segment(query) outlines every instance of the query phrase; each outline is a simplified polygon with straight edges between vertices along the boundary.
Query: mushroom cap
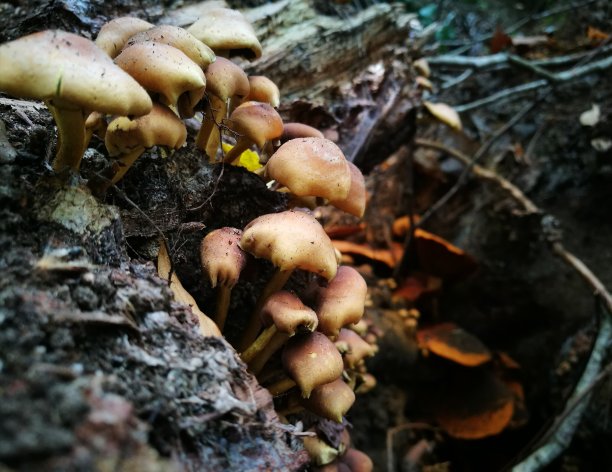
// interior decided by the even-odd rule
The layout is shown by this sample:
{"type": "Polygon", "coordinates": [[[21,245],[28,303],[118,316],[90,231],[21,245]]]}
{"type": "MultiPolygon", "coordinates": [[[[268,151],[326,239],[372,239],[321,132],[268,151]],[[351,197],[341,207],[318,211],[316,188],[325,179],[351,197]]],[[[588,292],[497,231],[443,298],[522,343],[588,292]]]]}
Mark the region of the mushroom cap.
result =
{"type": "Polygon", "coordinates": [[[132,44],[123,50],[115,59],[115,63],[133,77],[148,91],[159,93],[166,105],[179,105],[182,116],[192,116],[195,104],[200,101],[204,94],[206,83],[205,75],[201,68],[179,49],[168,45],[151,41],[132,44]]]}
{"type": "Polygon", "coordinates": [[[368,343],[360,336],[355,332],[349,329],[343,328],[340,332],[336,341],[336,346],[343,354],[344,363],[347,368],[352,369],[359,365],[367,357],[373,356],[376,352],[376,348],[368,343]]]}
{"type": "Polygon", "coordinates": [[[372,472],[374,468],[373,462],[369,456],[363,452],[354,448],[349,448],[342,457],[339,458],[340,463],[346,465],[351,472],[372,472]]]}
{"type": "Polygon", "coordinates": [[[289,339],[285,345],[281,358],[284,369],[299,387],[304,398],[308,398],[314,388],[331,382],[337,379],[342,375],[343,367],[342,357],[333,342],[322,333],[316,331],[302,336],[295,336],[289,339]]]}
{"type": "Polygon", "coordinates": [[[179,49],[201,68],[204,69],[215,60],[215,54],[209,47],[199,40],[186,30],[178,26],[166,25],[159,25],[133,35],[128,39],[123,48],[124,49],[135,43],[141,42],[152,41],[168,45],[179,49]]]}
{"type": "Polygon", "coordinates": [[[215,230],[207,234],[203,239],[200,246],[200,257],[203,270],[208,276],[211,282],[212,288],[216,287],[217,283],[225,287],[232,288],[238,281],[240,274],[246,263],[246,253],[240,248],[239,243],[243,232],[239,229],[228,227],[224,227],[215,230]]]}
{"type": "Polygon", "coordinates": [[[251,60],[261,57],[262,53],[262,49],[252,26],[244,16],[239,11],[227,8],[219,7],[211,7],[206,12],[205,16],[201,18],[191,25],[187,30],[197,38],[206,44],[214,51],[218,53],[224,51],[228,51],[230,56],[239,55],[251,60]]]}
{"type": "Polygon", "coordinates": [[[344,416],[352,406],[356,399],[355,394],[349,385],[344,382],[341,377],[331,382],[314,388],[309,398],[305,399],[301,399],[301,403],[305,408],[322,417],[336,422],[341,423],[344,416]]]}
{"type": "Polygon", "coordinates": [[[114,59],[121,51],[125,44],[131,36],[154,27],[154,25],[146,21],[133,17],[118,17],[104,24],[100,30],[95,41],[96,45],[114,59]]]}
{"type": "Polygon", "coordinates": [[[278,86],[270,79],[264,76],[248,76],[250,86],[250,90],[246,100],[255,101],[269,104],[276,109],[280,104],[280,92],[278,86]]]}
{"type": "Polygon", "coordinates": [[[283,126],[282,119],[276,110],[270,104],[253,101],[247,101],[237,107],[230,116],[230,125],[231,129],[240,135],[247,137],[256,144],[259,148],[263,148],[266,142],[276,139],[282,134],[283,126]]]}
{"type": "Polygon", "coordinates": [[[264,325],[269,326],[273,324],[276,326],[277,330],[290,336],[295,335],[297,328],[302,326],[310,331],[314,331],[317,327],[318,321],[316,314],[313,310],[303,304],[299,298],[291,292],[285,291],[280,291],[271,295],[266,301],[262,308],[261,313],[264,325]]]}
{"type": "Polygon", "coordinates": [[[263,215],[250,222],[245,228],[240,244],[241,248],[257,257],[270,260],[272,264],[282,270],[303,269],[320,275],[329,280],[336,276],[337,266],[334,248],[329,238],[318,221],[314,217],[299,211],[287,211],[279,213],[263,215]]]}
{"type": "Polygon", "coordinates": [[[283,126],[283,133],[280,139],[282,144],[292,139],[300,138],[315,137],[320,138],[324,138],[323,133],[317,129],[309,125],[303,123],[295,122],[286,122],[283,126]]]}
{"type": "Polygon", "coordinates": [[[158,145],[166,146],[177,149],[185,143],[187,134],[185,124],[167,107],[160,104],[154,104],[153,108],[149,114],[133,119],[126,117],[118,117],[109,123],[105,138],[105,144],[111,156],[127,153],[139,147],[149,148],[158,145]]]}
{"type": "Polygon", "coordinates": [[[329,201],[329,203],[339,209],[360,218],[364,216],[366,205],[366,198],[365,179],[359,168],[351,162],[348,162],[351,178],[351,182],[348,195],[345,199],[329,201]]]}
{"type": "Polygon", "coordinates": [[[268,179],[275,180],[288,188],[294,194],[300,196],[316,196],[332,200],[342,200],[348,196],[351,184],[351,172],[347,161],[340,148],[331,141],[324,138],[298,138],[286,142],[272,155],[267,164],[265,172],[268,179]]]}
{"type": "Polygon", "coordinates": [[[71,107],[110,114],[129,115],[144,115],[151,110],[152,102],[145,90],[130,76],[114,64],[112,60],[90,40],[71,33],[54,30],[49,30],[25,36],[13,41],[0,45],[0,64],[11,65],[0,69],[0,90],[14,96],[44,100],[51,100],[58,108],[71,107]]]}
{"type": "Polygon", "coordinates": [[[241,100],[248,95],[250,88],[248,77],[241,67],[226,58],[221,57],[217,57],[215,61],[209,65],[205,73],[207,82],[207,91],[218,97],[223,101],[235,96],[241,100]]]}
{"type": "Polygon", "coordinates": [[[336,275],[329,283],[327,287],[318,288],[317,297],[317,305],[316,310],[319,321],[319,331],[329,336],[336,337],[343,326],[358,322],[363,316],[367,290],[367,285],[364,279],[354,268],[347,266],[339,266],[336,275]]]}

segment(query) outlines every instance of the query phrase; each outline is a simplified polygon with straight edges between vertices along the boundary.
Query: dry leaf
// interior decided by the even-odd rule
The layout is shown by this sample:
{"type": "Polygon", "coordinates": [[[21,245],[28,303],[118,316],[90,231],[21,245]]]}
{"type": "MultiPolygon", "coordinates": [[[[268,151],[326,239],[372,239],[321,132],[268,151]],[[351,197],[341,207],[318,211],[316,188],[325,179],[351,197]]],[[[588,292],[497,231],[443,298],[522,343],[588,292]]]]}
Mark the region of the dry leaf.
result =
{"type": "Polygon", "coordinates": [[[424,101],[423,104],[428,111],[437,119],[451,128],[457,130],[461,130],[462,128],[461,120],[459,115],[453,108],[448,105],[444,103],[433,103],[428,101],[424,101]]]}
{"type": "Polygon", "coordinates": [[[424,78],[426,78],[430,77],[431,73],[431,71],[428,63],[426,59],[425,58],[421,58],[416,60],[412,63],[413,67],[418,74],[424,78]]]}
{"type": "Polygon", "coordinates": [[[600,120],[601,114],[600,107],[596,104],[592,104],[592,108],[582,113],[579,118],[581,125],[585,126],[589,126],[594,127],[600,120]]]}
{"type": "Polygon", "coordinates": [[[593,43],[597,44],[602,42],[608,40],[609,36],[610,35],[594,27],[590,26],[589,26],[587,30],[587,38],[593,43]]]}
{"type": "Polygon", "coordinates": [[[477,338],[453,323],[444,323],[421,329],[417,333],[417,341],[422,348],[439,356],[468,367],[473,367],[478,366],[490,361],[492,358],[492,354],[484,344],[477,338]]]}
{"type": "Polygon", "coordinates": [[[447,278],[451,278],[464,277],[474,272],[477,267],[477,262],[472,256],[440,237],[432,233],[417,228],[414,233],[416,250],[419,268],[423,271],[438,277],[447,278]]]}
{"type": "Polygon", "coordinates": [[[392,268],[400,261],[403,253],[403,248],[401,244],[397,243],[392,243],[391,250],[387,249],[374,248],[366,244],[361,244],[348,241],[336,240],[332,240],[333,246],[342,253],[345,253],[359,255],[375,261],[381,262],[392,268]]]}

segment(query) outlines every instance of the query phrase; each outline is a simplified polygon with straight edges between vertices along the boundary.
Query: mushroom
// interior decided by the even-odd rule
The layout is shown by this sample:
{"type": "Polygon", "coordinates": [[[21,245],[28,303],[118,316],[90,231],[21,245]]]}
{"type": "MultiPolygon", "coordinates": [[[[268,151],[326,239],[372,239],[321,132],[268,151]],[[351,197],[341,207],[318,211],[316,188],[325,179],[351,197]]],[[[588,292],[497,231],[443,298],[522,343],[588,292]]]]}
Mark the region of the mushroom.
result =
{"type": "Polygon", "coordinates": [[[370,457],[366,454],[354,448],[349,448],[339,459],[339,463],[346,465],[351,472],[372,472],[374,469],[373,463],[370,457]]]}
{"type": "Polygon", "coordinates": [[[78,171],[85,147],[85,121],[91,110],[108,114],[131,115],[145,115],[151,110],[152,102],[145,90],[131,77],[113,63],[111,59],[90,40],[67,32],[48,30],[23,37],[0,46],[0,64],[4,64],[0,72],[0,90],[15,96],[44,100],[55,120],[58,130],[58,147],[53,167],[56,172],[67,168],[78,171]]]}
{"type": "Polygon", "coordinates": [[[300,404],[310,411],[324,418],[334,421],[338,423],[342,423],[343,418],[354,403],[356,397],[352,389],[340,377],[332,382],[321,385],[313,389],[309,398],[304,398],[300,399],[300,404]]]}
{"type": "Polygon", "coordinates": [[[250,319],[238,349],[243,352],[255,339],[261,326],[259,316],[259,311],[269,296],[282,288],[294,270],[299,268],[315,273],[329,280],[336,276],[337,266],[335,252],[331,241],[318,221],[313,217],[305,213],[297,211],[287,211],[279,213],[263,215],[250,222],[245,228],[240,244],[243,249],[256,257],[270,260],[277,269],[275,273],[261,293],[250,319]]]}
{"type": "Polygon", "coordinates": [[[154,27],[154,25],[146,21],[133,17],[118,17],[104,24],[100,30],[95,41],[96,45],[105,52],[113,59],[118,55],[129,38],[136,34],[154,27]]]}
{"type": "Polygon", "coordinates": [[[270,158],[265,169],[265,174],[267,179],[276,181],[285,186],[294,194],[298,196],[315,196],[331,200],[342,200],[348,196],[351,184],[351,172],[345,157],[340,148],[331,141],[323,138],[298,138],[286,142],[270,158]]]}
{"type": "Polygon", "coordinates": [[[312,463],[317,466],[324,466],[333,462],[339,456],[339,451],[330,445],[317,435],[304,435],[302,439],[304,445],[304,449],[307,451],[312,463]]]}
{"type": "Polygon", "coordinates": [[[343,356],[344,365],[346,369],[354,369],[363,364],[365,358],[373,356],[376,352],[377,348],[371,345],[355,332],[349,329],[342,328],[335,344],[339,351],[343,356]]]}
{"type": "Polygon", "coordinates": [[[318,289],[316,311],[319,322],[318,330],[333,338],[337,337],[342,327],[357,322],[362,318],[367,294],[367,285],[364,279],[354,268],[347,266],[339,266],[336,275],[329,283],[327,287],[318,289]]]}
{"type": "Polygon", "coordinates": [[[182,117],[191,117],[194,113],[194,107],[204,96],[206,81],[204,73],[201,68],[179,49],[165,44],[152,41],[135,43],[125,48],[115,59],[115,63],[133,77],[148,91],[159,94],[160,100],[166,105],[177,108],[182,117]]]}
{"type": "Polygon", "coordinates": [[[338,200],[330,200],[329,204],[341,210],[360,218],[364,216],[366,205],[366,193],[364,177],[358,167],[351,162],[348,162],[350,172],[351,180],[349,192],[346,198],[338,200]]]}
{"type": "Polygon", "coordinates": [[[196,137],[196,144],[198,148],[205,151],[211,162],[215,159],[220,142],[220,133],[218,127],[218,123],[225,119],[227,114],[228,101],[234,97],[241,101],[249,92],[249,84],[247,75],[239,66],[224,58],[219,57],[206,70],[207,89],[210,109],[207,109],[200,129],[196,137]]]}
{"type": "Polygon", "coordinates": [[[232,130],[239,134],[235,146],[228,152],[224,158],[224,163],[232,163],[240,158],[240,154],[254,144],[260,149],[263,149],[266,143],[277,138],[281,135],[283,129],[282,120],[277,111],[270,104],[251,101],[247,101],[236,108],[230,117],[230,126],[232,130]]]}
{"type": "Polygon", "coordinates": [[[323,133],[317,129],[309,125],[303,123],[293,122],[288,122],[283,124],[283,133],[280,139],[281,143],[285,144],[284,143],[292,139],[313,137],[320,138],[324,138],[323,133]]]}
{"type": "Polygon", "coordinates": [[[228,310],[231,293],[234,286],[238,281],[240,274],[246,263],[246,253],[240,248],[239,242],[243,232],[239,229],[228,227],[223,227],[207,234],[202,241],[200,247],[200,257],[203,270],[209,277],[212,287],[217,289],[217,301],[215,321],[220,330],[223,330],[228,310]]]}
{"type": "Polygon", "coordinates": [[[187,28],[190,33],[207,45],[218,55],[224,57],[243,56],[250,60],[259,58],[262,54],[262,49],[253,28],[246,18],[238,10],[214,6],[207,9],[204,16],[187,28]]]}
{"type": "Polygon", "coordinates": [[[105,138],[105,145],[111,156],[118,156],[113,168],[113,174],[110,180],[110,184],[114,184],[122,178],[130,167],[145,150],[154,146],[166,146],[177,150],[185,143],[187,134],[185,124],[167,107],[160,104],[154,104],[153,108],[149,114],[132,120],[128,117],[118,117],[109,123],[105,138]]]}
{"type": "Polygon", "coordinates": [[[261,309],[261,315],[263,323],[267,327],[249,347],[241,355],[242,360],[249,365],[249,370],[256,375],[260,372],[269,359],[290,337],[294,336],[300,327],[309,331],[314,331],[318,324],[316,313],[311,309],[303,304],[297,296],[287,291],[279,291],[270,296],[261,309]]]}
{"type": "Polygon", "coordinates": [[[249,76],[248,78],[250,86],[250,91],[245,100],[266,103],[275,108],[278,108],[280,104],[280,92],[277,85],[270,79],[264,76],[249,76]]]}

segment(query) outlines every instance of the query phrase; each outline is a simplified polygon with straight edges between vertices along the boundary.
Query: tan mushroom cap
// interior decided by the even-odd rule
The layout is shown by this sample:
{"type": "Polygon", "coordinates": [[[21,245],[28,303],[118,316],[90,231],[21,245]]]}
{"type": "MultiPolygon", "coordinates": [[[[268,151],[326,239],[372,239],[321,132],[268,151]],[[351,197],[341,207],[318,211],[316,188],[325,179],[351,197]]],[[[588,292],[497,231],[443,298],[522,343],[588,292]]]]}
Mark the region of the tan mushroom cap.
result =
{"type": "Polygon", "coordinates": [[[229,56],[240,55],[250,60],[261,57],[262,49],[252,26],[244,16],[239,11],[221,7],[211,7],[206,11],[206,15],[186,29],[197,38],[209,46],[215,53],[220,54],[227,50],[229,56]]]}
{"type": "Polygon", "coordinates": [[[283,133],[280,139],[282,143],[284,143],[292,139],[301,138],[313,137],[320,138],[324,138],[323,133],[317,129],[309,125],[303,123],[295,122],[287,122],[282,126],[284,126],[283,133]]]}
{"type": "Polygon", "coordinates": [[[129,75],[114,64],[112,60],[90,40],[71,33],[50,30],[28,35],[13,41],[0,45],[0,64],[10,64],[10,67],[0,67],[0,90],[15,96],[51,101],[60,108],[70,108],[122,115],[144,115],[151,110],[152,102],[145,90],[129,75]]]}
{"type": "Polygon", "coordinates": [[[290,336],[295,335],[297,329],[302,326],[310,331],[314,331],[317,327],[318,321],[316,314],[313,310],[303,304],[301,300],[291,292],[285,291],[279,291],[269,297],[262,308],[261,314],[264,325],[269,326],[274,324],[277,330],[290,336]]]}
{"type": "Polygon", "coordinates": [[[239,243],[243,232],[239,229],[228,227],[224,227],[215,230],[207,234],[202,241],[200,247],[200,258],[203,269],[210,279],[213,289],[218,284],[232,289],[239,279],[240,274],[246,263],[246,253],[240,248],[239,243]]]}
{"type": "Polygon", "coordinates": [[[265,168],[266,177],[271,180],[275,180],[288,188],[294,194],[300,196],[316,196],[332,200],[338,200],[345,199],[349,194],[351,183],[351,174],[348,162],[339,147],[329,140],[322,138],[299,138],[285,142],[270,158],[265,168]]]}
{"type": "Polygon", "coordinates": [[[329,280],[336,276],[337,266],[334,248],[329,238],[318,221],[314,217],[299,211],[286,211],[279,213],[263,215],[250,222],[245,228],[240,244],[242,249],[252,254],[256,257],[270,260],[273,265],[284,271],[298,268],[319,274],[329,280]]]}
{"type": "Polygon", "coordinates": [[[193,108],[201,99],[205,93],[206,80],[203,70],[180,50],[166,44],[149,41],[134,44],[123,50],[115,59],[115,63],[133,77],[146,89],[151,92],[159,93],[164,103],[170,106],[178,106],[182,116],[193,116],[193,108]]]}
{"type": "Polygon", "coordinates": [[[329,282],[327,287],[320,288],[317,294],[317,305],[316,310],[319,321],[319,330],[325,334],[333,337],[337,336],[343,326],[355,323],[362,319],[367,292],[367,285],[364,279],[354,268],[347,266],[340,266],[337,271],[336,276],[329,282]]]}
{"type": "Polygon", "coordinates": [[[305,399],[301,399],[300,403],[306,408],[316,414],[322,417],[336,422],[341,424],[343,418],[354,403],[356,398],[354,393],[350,386],[345,383],[341,378],[339,378],[331,382],[317,387],[313,389],[309,398],[305,399]]]}
{"type": "Polygon", "coordinates": [[[348,195],[345,199],[329,201],[329,203],[339,209],[360,218],[364,216],[366,205],[366,196],[365,179],[359,168],[351,162],[348,162],[351,176],[351,183],[348,195]]]}
{"type": "Polygon", "coordinates": [[[208,86],[207,91],[218,97],[223,101],[227,101],[230,98],[236,96],[241,100],[248,95],[250,88],[248,77],[241,67],[226,58],[218,57],[207,69],[205,73],[208,86]]]}
{"type": "Polygon", "coordinates": [[[159,25],[133,35],[128,39],[123,48],[124,49],[136,43],[150,41],[169,45],[180,50],[202,69],[204,69],[215,60],[215,54],[209,47],[199,40],[186,30],[180,27],[169,25],[159,25]]]}
{"type": "Polygon", "coordinates": [[[113,59],[118,55],[129,38],[136,34],[154,27],[154,25],[146,21],[133,17],[120,17],[112,20],[104,24],[101,28],[95,41],[95,44],[113,59]]]}
{"type": "Polygon", "coordinates": [[[270,79],[264,76],[249,76],[248,78],[250,86],[250,90],[246,100],[266,103],[277,109],[280,104],[280,92],[277,85],[270,79]]]}
{"type": "Polygon", "coordinates": [[[149,114],[133,119],[126,117],[118,117],[109,123],[105,138],[105,144],[111,156],[128,153],[140,147],[148,148],[159,145],[178,149],[185,143],[187,134],[185,124],[167,107],[160,104],[154,104],[153,108],[149,114]]]}
{"type": "Polygon", "coordinates": [[[343,354],[344,363],[346,368],[352,369],[363,363],[366,357],[371,357],[376,353],[377,349],[368,343],[355,332],[349,329],[342,328],[335,343],[337,347],[343,354]]]}
{"type": "Polygon", "coordinates": [[[354,448],[349,448],[341,458],[339,459],[341,464],[346,465],[351,472],[372,472],[374,469],[374,465],[372,459],[368,455],[361,451],[354,448]]]}
{"type": "Polygon", "coordinates": [[[300,389],[304,398],[308,398],[313,390],[317,387],[331,382],[339,378],[343,371],[343,363],[342,358],[334,343],[322,333],[316,331],[302,336],[294,336],[287,341],[281,357],[284,369],[296,383],[300,389]]]}
{"type": "Polygon", "coordinates": [[[266,142],[277,138],[281,135],[283,128],[282,118],[270,104],[252,101],[247,101],[236,108],[230,116],[230,125],[231,129],[240,135],[248,138],[259,148],[263,148],[266,142]]]}

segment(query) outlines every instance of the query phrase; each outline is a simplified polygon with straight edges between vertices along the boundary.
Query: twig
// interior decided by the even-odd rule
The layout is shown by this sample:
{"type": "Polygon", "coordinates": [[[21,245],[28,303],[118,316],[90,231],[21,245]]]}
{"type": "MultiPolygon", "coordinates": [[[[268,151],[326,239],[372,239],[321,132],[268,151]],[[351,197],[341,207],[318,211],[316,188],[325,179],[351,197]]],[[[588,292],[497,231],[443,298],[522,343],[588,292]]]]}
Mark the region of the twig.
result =
{"type": "Polygon", "coordinates": [[[548,80],[540,79],[541,80],[534,81],[504,90],[484,98],[477,100],[473,102],[452,107],[459,113],[460,113],[475,109],[497,102],[509,99],[546,86],[549,84],[548,80]]]}

